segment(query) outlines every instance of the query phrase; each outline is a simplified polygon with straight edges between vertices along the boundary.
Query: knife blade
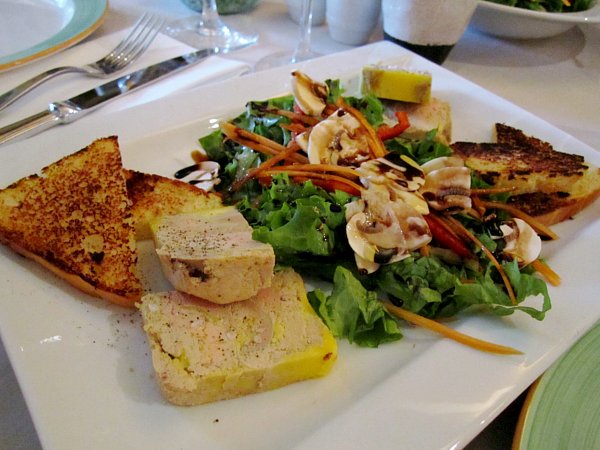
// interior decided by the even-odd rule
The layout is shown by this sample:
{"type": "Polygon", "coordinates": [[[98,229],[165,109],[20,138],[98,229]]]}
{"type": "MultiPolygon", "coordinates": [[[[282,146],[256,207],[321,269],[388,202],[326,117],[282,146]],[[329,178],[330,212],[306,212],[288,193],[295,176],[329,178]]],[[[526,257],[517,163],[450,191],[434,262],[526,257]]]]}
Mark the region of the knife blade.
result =
{"type": "Polygon", "coordinates": [[[50,103],[46,110],[33,115],[4,127],[0,128],[0,145],[19,137],[31,136],[59,124],[66,124],[74,121],[112,100],[134,91],[191,66],[214,54],[226,53],[247,46],[247,44],[241,46],[225,48],[207,48],[182,55],[157,63],[135,71],[81,93],[69,99],[50,103]]]}

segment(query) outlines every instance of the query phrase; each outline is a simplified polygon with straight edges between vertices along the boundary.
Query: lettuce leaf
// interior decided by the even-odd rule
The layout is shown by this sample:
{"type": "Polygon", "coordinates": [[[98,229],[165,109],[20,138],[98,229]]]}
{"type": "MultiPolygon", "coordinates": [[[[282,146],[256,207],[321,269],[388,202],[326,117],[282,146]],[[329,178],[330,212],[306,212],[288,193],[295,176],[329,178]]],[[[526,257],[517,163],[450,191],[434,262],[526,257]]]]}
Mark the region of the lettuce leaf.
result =
{"type": "Polygon", "coordinates": [[[419,164],[423,164],[438,157],[448,156],[452,156],[452,149],[448,146],[434,139],[438,131],[435,129],[428,132],[424,138],[418,141],[410,140],[400,137],[386,141],[386,149],[408,156],[419,164]]]}
{"type": "Polygon", "coordinates": [[[523,312],[538,320],[543,320],[547,311],[551,309],[551,303],[546,284],[542,279],[520,270],[516,261],[501,264],[502,265],[513,286],[517,300],[517,305],[512,304],[510,298],[500,283],[494,282],[493,275],[496,270],[491,266],[486,270],[483,276],[479,277],[478,283],[466,284],[460,284],[456,290],[456,298],[468,305],[483,305],[496,315],[509,315],[518,310],[523,312]],[[539,308],[520,304],[527,299],[531,301],[534,297],[542,299],[539,308]]]}
{"type": "Polygon", "coordinates": [[[395,303],[399,303],[405,308],[426,317],[450,317],[467,308],[474,306],[482,307],[499,316],[509,315],[519,310],[538,320],[542,320],[551,306],[546,284],[542,279],[520,270],[516,261],[502,264],[515,290],[518,305],[513,305],[500,280],[496,269],[490,264],[483,274],[470,270],[466,267],[449,265],[434,256],[412,256],[401,261],[381,267],[376,274],[376,284],[384,292],[389,295],[395,303]],[[541,301],[539,307],[520,305],[523,300],[539,297],[541,301]],[[469,282],[462,281],[469,278],[469,282]]]}
{"type": "Polygon", "coordinates": [[[385,309],[382,303],[378,300],[376,292],[367,290],[353,275],[351,271],[340,266],[335,270],[333,292],[329,295],[318,289],[308,293],[309,300],[314,309],[337,338],[345,338],[351,343],[367,347],[376,347],[383,343],[399,340],[403,337],[396,321],[385,309]]]}
{"type": "Polygon", "coordinates": [[[466,278],[466,268],[445,264],[438,258],[433,256],[423,257],[411,256],[395,263],[383,266],[379,270],[375,275],[377,284],[381,290],[392,297],[396,302],[400,301],[404,308],[426,317],[450,317],[467,306],[454,295],[454,290],[460,283],[460,278],[466,278]]]}
{"type": "Polygon", "coordinates": [[[253,239],[273,245],[279,263],[284,264],[289,256],[301,254],[321,256],[331,256],[345,248],[345,215],[343,205],[351,200],[351,196],[340,191],[331,194],[309,182],[301,184],[291,183],[286,173],[274,177],[271,186],[264,190],[258,206],[247,199],[239,205],[239,209],[254,229],[253,239]]]}

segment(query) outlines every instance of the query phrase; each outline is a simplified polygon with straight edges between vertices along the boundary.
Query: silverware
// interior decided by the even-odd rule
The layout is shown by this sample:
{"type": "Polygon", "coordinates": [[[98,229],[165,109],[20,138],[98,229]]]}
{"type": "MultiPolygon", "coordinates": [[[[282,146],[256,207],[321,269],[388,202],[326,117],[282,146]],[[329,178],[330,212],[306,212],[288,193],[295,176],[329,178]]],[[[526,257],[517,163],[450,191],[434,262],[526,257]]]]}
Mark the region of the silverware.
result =
{"type": "Polygon", "coordinates": [[[150,45],[164,24],[164,20],[146,12],[137,22],[129,34],[108,54],[95,62],[82,66],[64,66],[51,69],[40,74],[24,82],[0,96],[0,111],[7,107],[39,85],[62,74],[71,73],[79,73],[98,78],[105,78],[124,68],[138,58],[150,45]]]}
{"type": "Polygon", "coordinates": [[[89,90],[67,100],[50,103],[46,110],[7,126],[0,128],[0,145],[18,137],[30,136],[56,125],[70,123],[110,101],[120,96],[138,89],[171,74],[178,72],[199,62],[211,55],[219,53],[224,53],[245,47],[251,44],[246,44],[235,47],[203,49],[164,61],[133,72],[89,90]]]}

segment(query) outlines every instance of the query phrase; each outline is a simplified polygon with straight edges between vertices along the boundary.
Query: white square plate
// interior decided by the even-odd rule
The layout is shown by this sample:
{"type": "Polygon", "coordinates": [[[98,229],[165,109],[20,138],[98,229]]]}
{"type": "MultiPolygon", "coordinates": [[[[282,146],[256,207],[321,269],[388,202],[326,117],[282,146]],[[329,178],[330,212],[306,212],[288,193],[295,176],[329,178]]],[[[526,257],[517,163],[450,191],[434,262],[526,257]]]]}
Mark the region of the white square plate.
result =
{"type": "MultiPolygon", "coordinates": [[[[339,360],[328,377],[296,384],[270,392],[187,409],[166,404],[153,378],[150,356],[137,312],[125,310],[86,296],[4,247],[0,248],[0,332],[28,404],[43,446],[48,449],[256,449],[291,449],[338,448],[451,449],[463,447],[600,318],[600,300],[597,288],[600,244],[600,213],[597,203],[573,220],[554,227],[562,238],[545,246],[543,255],[564,280],[559,288],[549,288],[554,307],[540,323],[521,313],[505,318],[463,315],[450,324],[465,333],[522,350],[523,356],[499,356],[479,352],[418,329],[403,327],[405,339],[376,349],[363,349],[340,342],[339,360]]],[[[263,99],[289,92],[289,67],[223,82],[106,116],[100,112],[29,139],[0,148],[0,188],[104,136],[119,135],[125,167],[169,176],[190,162],[189,153],[218,120],[239,114],[248,100],[263,99]]],[[[587,160],[600,166],[600,154],[531,114],[448,71],[384,42],[310,61],[299,67],[315,79],[340,78],[356,88],[361,66],[371,63],[404,63],[412,58],[411,67],[432,72],[434,95],[451,103],[453,110],[454,140],[491,141],[494,122],[507,123],[554,144],[557,149],[584,155],[587,160]]],[[[152,261],[152,245],[144,245],[146,261],[152,261]]]]}

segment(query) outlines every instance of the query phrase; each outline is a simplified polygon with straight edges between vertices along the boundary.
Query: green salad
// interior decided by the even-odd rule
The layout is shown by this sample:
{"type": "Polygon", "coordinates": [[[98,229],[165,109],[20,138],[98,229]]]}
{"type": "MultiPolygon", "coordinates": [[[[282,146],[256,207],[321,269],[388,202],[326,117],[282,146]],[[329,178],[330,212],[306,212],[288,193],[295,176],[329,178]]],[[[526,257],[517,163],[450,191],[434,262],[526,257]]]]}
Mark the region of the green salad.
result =
{"type": "Polygon", "coordinates": [[[530,10],[546,12],[575,12],[587,10],[592,7],[594,0],[487,0],[487,1],[530,10]]]}
{"type": "MultiPolygon", "coordinates": [[[[271,166],[269,176],[248,176],[274,157],[252,148],[251,142],[273,142],[278,149],[290,148],[298,132],[298,119],[302,114],[295,105],[294,97],[290,95],[267,100],[249,102],[244,112],[230,121],[229,126],[243,136],[239,140],[226,135],[222,128],[200,138],[200,143],[210,159],[221,164],[220,182],[215,188],[224,195],[225,202],[236,205],[253,228],[253,239],[272,244],[279,265],[292,267],[304,276],[329,282],[332,289],[316,289],[308,293],[310,303],[336,337],[345,339],[361,346],[373,347],[402,338],[400,322],[385,305],[390,304],[428,319],[447,318],[466,311],[504,316],[519,311],[541,321],[551,306],[546,284],[528,264],[521,268],[516,259],[506,258],[503,254],[505,243],[498,236],[500,227],[509,218],[505,211],[496,211],[484,220],[476,218],[464,211],[452,211],[452,221],[473,235],[482,246],[463,243],[465,254],[434,234],[433,240],[418,249],[404,252],[401,257],[390,259],[385,252],[375,255],[376,271],[359,268],[348,235],[348,212],[360,199],[361,194],[338,183],[331,184],[321,178],[307,179],[290,170],[273,171],[284,162],[271,166]],[[535,306],[522,303],[531,296],[539,299],[535,306]],[[490,255],[496,255],[498,264],[491,263],[490,255]]],[[[384,142],[387,159],[407,161],[417,167],[436,159],[452,156],[452,148],[436,140],[436,130],[431,130],[423,139],[413,140],[387,134],[384,142]]],[[[382,102],[373,96],[346,96],[338,80],[327,80],[327,105],[346,105],[348,110],[357,111],[373,128],[389,130],[382,102]]],[[[472,172],[471,187],[485,187],[485,183],[472,172]]],[[[493,196],[494,201],[503,202],[502,193],[493,196]]]]}

